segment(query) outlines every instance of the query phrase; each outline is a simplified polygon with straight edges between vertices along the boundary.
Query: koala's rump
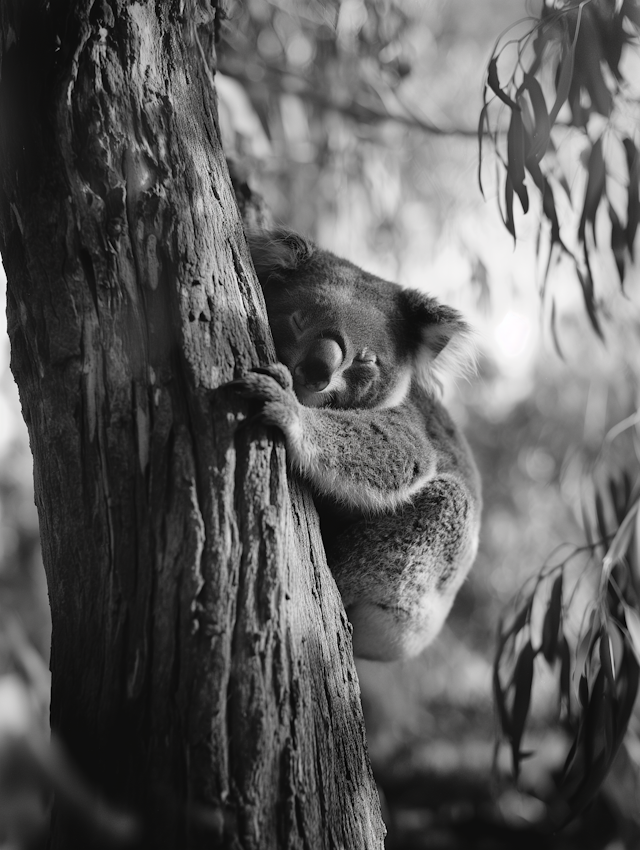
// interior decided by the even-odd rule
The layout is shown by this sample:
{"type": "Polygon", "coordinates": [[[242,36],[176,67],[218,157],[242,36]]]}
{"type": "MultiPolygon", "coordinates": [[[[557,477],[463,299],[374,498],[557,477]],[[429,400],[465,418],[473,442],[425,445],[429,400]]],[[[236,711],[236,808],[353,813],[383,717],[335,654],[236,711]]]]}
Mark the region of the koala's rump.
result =
{"type": "Polygon", "coordinates": [[[328,560],[354,628],[354,649],[357,655],[388,660],[414,655],[430,642],[439,630],[450,609],[454,597],[471,566],[477,551],[479,516],[478,501],[459,478],[446,474],[435,478],[408,503],[389,513],[352,520],[345,516],[335,515],[333,524],[331,516],[322,513],[322,528],[328,560]],[[373,644],[363,633],[374,630],[385,639],[375,641],[380,650],[371,655],[365,648],[373,644]]]}

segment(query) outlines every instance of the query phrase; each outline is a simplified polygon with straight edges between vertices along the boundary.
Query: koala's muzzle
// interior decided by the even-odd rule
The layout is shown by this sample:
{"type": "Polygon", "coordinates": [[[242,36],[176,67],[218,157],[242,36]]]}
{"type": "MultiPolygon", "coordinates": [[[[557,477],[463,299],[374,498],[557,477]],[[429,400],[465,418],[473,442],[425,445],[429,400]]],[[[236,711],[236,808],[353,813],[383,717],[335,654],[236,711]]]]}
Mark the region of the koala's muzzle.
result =
{"type": "Polygon", "coordinates": [[[343,362],[343,352],[339,344],[333,338],[321,338],[314,341],[307,351],[303,359],[294,369],[294,379],[310,391],[319,392],[325,389],[329,384],[335,372],[343,362]]]}

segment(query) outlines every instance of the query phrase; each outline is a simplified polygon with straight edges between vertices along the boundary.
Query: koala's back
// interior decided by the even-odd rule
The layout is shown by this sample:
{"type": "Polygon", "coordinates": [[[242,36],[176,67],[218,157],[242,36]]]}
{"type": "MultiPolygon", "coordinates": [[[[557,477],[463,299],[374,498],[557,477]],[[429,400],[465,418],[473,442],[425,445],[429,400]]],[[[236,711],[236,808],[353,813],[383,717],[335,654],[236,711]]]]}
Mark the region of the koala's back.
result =
{"type": "MultiPolygon", "coordinates": [[[[473,563],[477,551],[481,506],[480,481],[468,444],[441,403],[419,387],[414,387],[405,405],[410,408],[411,418],[420,415],[431,448],[437,459],[433,476],[418,493],[392,511],[371,515],[353,512],[346,513],[324,500],[319,507],[327,556],[354,629],[354,652],[361,657],[369,657],[368,647],[375,646],[375,658],[381,660],[412,656],[426,646],[438,633],[451,607],[454,597],[473,563]]],[[[358,446],[354,446],[357,460],[358,446]]]]}

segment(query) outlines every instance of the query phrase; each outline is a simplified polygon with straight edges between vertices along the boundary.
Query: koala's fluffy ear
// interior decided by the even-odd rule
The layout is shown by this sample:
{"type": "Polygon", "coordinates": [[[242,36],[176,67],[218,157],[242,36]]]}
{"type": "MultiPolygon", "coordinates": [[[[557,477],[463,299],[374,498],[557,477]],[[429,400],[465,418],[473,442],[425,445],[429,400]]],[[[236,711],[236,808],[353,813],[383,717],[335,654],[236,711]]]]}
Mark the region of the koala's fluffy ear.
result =
{"type": "Polygon", "coordinates": [[[247,233],[247,240],[258,278],[263,285],[267,283],[270,278],[281,276],[298,268],[309,259],[316,249],[312,242],[295,233],[282,228],[269,231],[251,232],[247,233]]]}
{"type": "Polygon", "coordinates": [[[401,295],[414,362],[416,379],[427,389],[432,389],[439,383],[438,374],[453,374],[464,375],[474,371],[476,366],[476,352],[473,340],[473,332],[457,310],[441,304],[434,298],[415,290],[402,290],[401,295]]]}

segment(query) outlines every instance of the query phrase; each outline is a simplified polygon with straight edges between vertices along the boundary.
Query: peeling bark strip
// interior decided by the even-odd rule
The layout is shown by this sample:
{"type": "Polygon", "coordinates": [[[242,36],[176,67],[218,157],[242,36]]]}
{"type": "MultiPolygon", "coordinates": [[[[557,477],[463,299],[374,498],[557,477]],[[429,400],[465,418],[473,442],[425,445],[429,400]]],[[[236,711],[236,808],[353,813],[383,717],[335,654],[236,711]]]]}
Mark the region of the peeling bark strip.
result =
{"type": "MultiPolygon", "coordinates": [[[[246,413],[235,396],[216,388],[236,371],[273,358],[273,350],[220,147],[211,74],[203,59],[211,53],[216,8],[206,0],[77,0],[4,0],[0,5],[0,244],[7,273],[12,362],[30,435],[43,546],[53,616],[52,725],[85,775],[109,801],[136,813],[144,824],[140,847],[381,848],[383,829],[366,750],[347,622],[326,564],[311,502],[294,486],[292,511],[282,449],[257,428],[236,426],[246,413]]],[[[61,807],[54,812],[51,848],[95,846],[61,807]]]]}

